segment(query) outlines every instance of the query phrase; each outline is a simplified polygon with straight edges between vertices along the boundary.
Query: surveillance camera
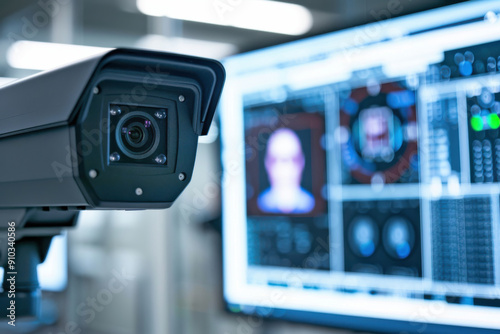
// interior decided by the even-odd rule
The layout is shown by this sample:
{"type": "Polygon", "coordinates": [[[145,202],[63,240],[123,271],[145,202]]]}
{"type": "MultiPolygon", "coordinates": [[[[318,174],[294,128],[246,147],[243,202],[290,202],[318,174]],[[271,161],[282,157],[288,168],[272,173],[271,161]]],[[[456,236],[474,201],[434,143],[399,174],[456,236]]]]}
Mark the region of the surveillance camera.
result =
{"type": "Polygon", "coordinates": [[[0,316],[15,324],[16,315],[29,318],[38,314],[39,300],[39,286],[35,266],[44,261],[53,236],[59,234],[62,228],[75,226],[79,210],[92,209],[149,209],[170,207],[190,181],[194,166],[198,137],[207,134],[221,93],[225,77],[224,69],[218,61],[174,54],[124,49],[116,49],[110,52],[64,67],[38,74],[0,88],[0,266],[15,274],[16,301],[12,299],[12,280],[4,278],[0,295],[0,316]]]}
{"type": "Polygon", "coordinates": [[[40,208],[46,211],[59,208],[80,209],[88,208],[109,209],[144,209],[169,207],[189,183],[194,165],[198,136],[207,134],[220,96],[225,76],[223,66],[218,61],[181,55],[126,49],[116,49],[102,55],[61,68],[35,75],[0,88],[0,157],[0,208],[40,208]]]}

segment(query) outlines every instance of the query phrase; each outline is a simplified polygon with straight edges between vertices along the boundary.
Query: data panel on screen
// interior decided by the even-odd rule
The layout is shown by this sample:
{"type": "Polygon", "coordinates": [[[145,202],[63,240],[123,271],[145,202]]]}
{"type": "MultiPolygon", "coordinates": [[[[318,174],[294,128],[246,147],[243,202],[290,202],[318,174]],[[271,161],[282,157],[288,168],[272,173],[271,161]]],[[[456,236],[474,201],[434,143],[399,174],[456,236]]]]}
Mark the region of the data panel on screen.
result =
{"type": "Polygon", "coordinates": [[[500,4],[473,2],[438,9],[252,52],[227,59],[228,84],[220,106],[223,171],[224,293],[229,309],[234,312],[313,322],[325,325],[385,331],[436,332],[462,330],[470,332],[500,330],[500,4]]]}

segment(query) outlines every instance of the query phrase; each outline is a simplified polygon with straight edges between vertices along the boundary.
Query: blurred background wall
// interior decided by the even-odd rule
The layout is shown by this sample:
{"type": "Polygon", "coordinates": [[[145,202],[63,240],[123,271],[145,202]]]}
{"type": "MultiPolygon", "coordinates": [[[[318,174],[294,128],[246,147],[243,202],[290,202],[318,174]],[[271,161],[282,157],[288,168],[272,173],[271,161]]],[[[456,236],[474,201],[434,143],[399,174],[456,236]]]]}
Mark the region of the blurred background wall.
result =
{"type": "MultiPolygon", "coordinates": [[[[68,232],[68,286],[63,292],[45,292],[43,325],[21,327],[15,332],[124,334],[143,333],[189,334],[208,333],[220,334],[343,333],[335,330],[229,315],[225,312],[222,299],[221,238],[219,231],[220,196],[218,128],[215,124],[209,137],[200,141],[193,181],[170,210],[135,212],[84,212],[77,227],[68,232]]],[[[288,34],[267,32],[158,16],[146,15],[140,0],[17,0],[3,1],[0,7],[0,84],[35,73],[49,66],[55,66],[93,52],[92,48],[68,49],[56,43],[96,47],[138,47],[185,53],[222,59],[233,54],[390,17],[389,6],[397,6],[399,15],[447,4],[452,1],[436,0],[362,0],[340,1],[302,0],[287,1],[304,6],[311,14],[312,24],[300,33],[288,34]]],[[[238,11],[238,1],[214,0],[212,4],[228,16],[238,11]]],[[[164,2],[176,7],[181,1],[164,2]]]]}

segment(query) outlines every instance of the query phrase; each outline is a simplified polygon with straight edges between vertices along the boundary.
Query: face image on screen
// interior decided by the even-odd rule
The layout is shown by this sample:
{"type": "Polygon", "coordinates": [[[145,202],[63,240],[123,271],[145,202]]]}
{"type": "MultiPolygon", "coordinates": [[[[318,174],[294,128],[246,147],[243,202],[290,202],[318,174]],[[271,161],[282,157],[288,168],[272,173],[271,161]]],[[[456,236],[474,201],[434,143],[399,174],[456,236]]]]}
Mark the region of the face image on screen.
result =
{"type": "Polygon", "coordinates": [[[247,143],[246,148],[247,190],[248,215],[314,215],[325,208],[325,199],[322,191],[326,183],[324,178],[325,160],[324,150],[321,146],[321,141],[324,134],[324,120],[320,112],[316,111],[306,112],[302,109],[300,100],[293,101],[295,109],[290,107],[290,103],[279,105],[265,105],[252,108],[248,110],[245,134],[247,143]]]}
{"type": "Polygon", "coordinates": [[[325,269],[329,267],[327,251],[328,247],[327,222],[326,212],[327,204],[325,193],[325,151],[323,145],[325,131],[323,98],[315,95],[294,97],[283,103],[269,103],[249,106],[245,118],[245,164],[247,172],[246,183],[246,197],[248,221],[248,228],[256,232],[247,239],[251,243],[256,243],[256,247],[249,248],[249,263],[256,266],[275,266],[279,267],[302,266],[318,269],[325,269]],[[317,249],[320,244],[324,245],[319,249],[323,256],[322,261],[307,263],[309,256],[317,249]],[[312,227],[311,220],[316,222],[312,227]]]}
{"type": "Polygon", "coordinates": [[[259,194],[257,202],[260,210],[267,213],[299,214],[303,214],[311,212],[315,205],[315,200],[312,194],[301,186],[303,173],[305,164],[305,159],[300,139],[294,131],[286,128],[281,128],[272,133],[267,141],[266,150],[264,161],[265,169],[270,186],[259,194]]]}
{"type": "Polygon", "coordinates": [[[491,2],[469,2],[324,35],[231,57],[225,61],[227,84],[220,106],[223,183],[224,297],[230,312],[367,331],[395,333],[498,333],[500,325],[500,4],[491,2]]]}

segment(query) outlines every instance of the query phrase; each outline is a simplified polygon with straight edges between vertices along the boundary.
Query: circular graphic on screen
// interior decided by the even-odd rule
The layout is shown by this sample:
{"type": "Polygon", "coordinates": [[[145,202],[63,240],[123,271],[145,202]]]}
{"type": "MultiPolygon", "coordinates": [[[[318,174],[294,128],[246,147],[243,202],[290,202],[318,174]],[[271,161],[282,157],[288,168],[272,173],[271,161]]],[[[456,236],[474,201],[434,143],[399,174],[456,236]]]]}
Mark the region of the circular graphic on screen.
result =
{"type": "Polygon", "coordinates": [[[378,244],[379,235],[379,231],[377,226],[371,218],[367,216],[363,216],[361,217],[356,217],[352,222],[349,229],[349,236],[348,240],[351,250],[357,255],[361,257],[368,257],[373,255],[378,244]]]}
{"type": "Polygon", "coordinates": [[[396,259],[406,259],[411,253],[414,246],[415,238],[415,232],[413,227],[404,217],[393,217],[386,222],[383,231],[383,242],[384,248],[390,256],[396,259]]]}
{"type": "Polygon", "coordinates": [[[340,132],[346,134],[342,139],[341,144],[343,161],[352,177],[357,182],[367,184],[373,183],[374,178],[378,181],[382,179],[384,183],[392,183],[398,181],[410,168],[417,169],[417,126],[415,102],[415,93],[395,83],[377,84],[352,90],[341,102],[340,132]]]}

